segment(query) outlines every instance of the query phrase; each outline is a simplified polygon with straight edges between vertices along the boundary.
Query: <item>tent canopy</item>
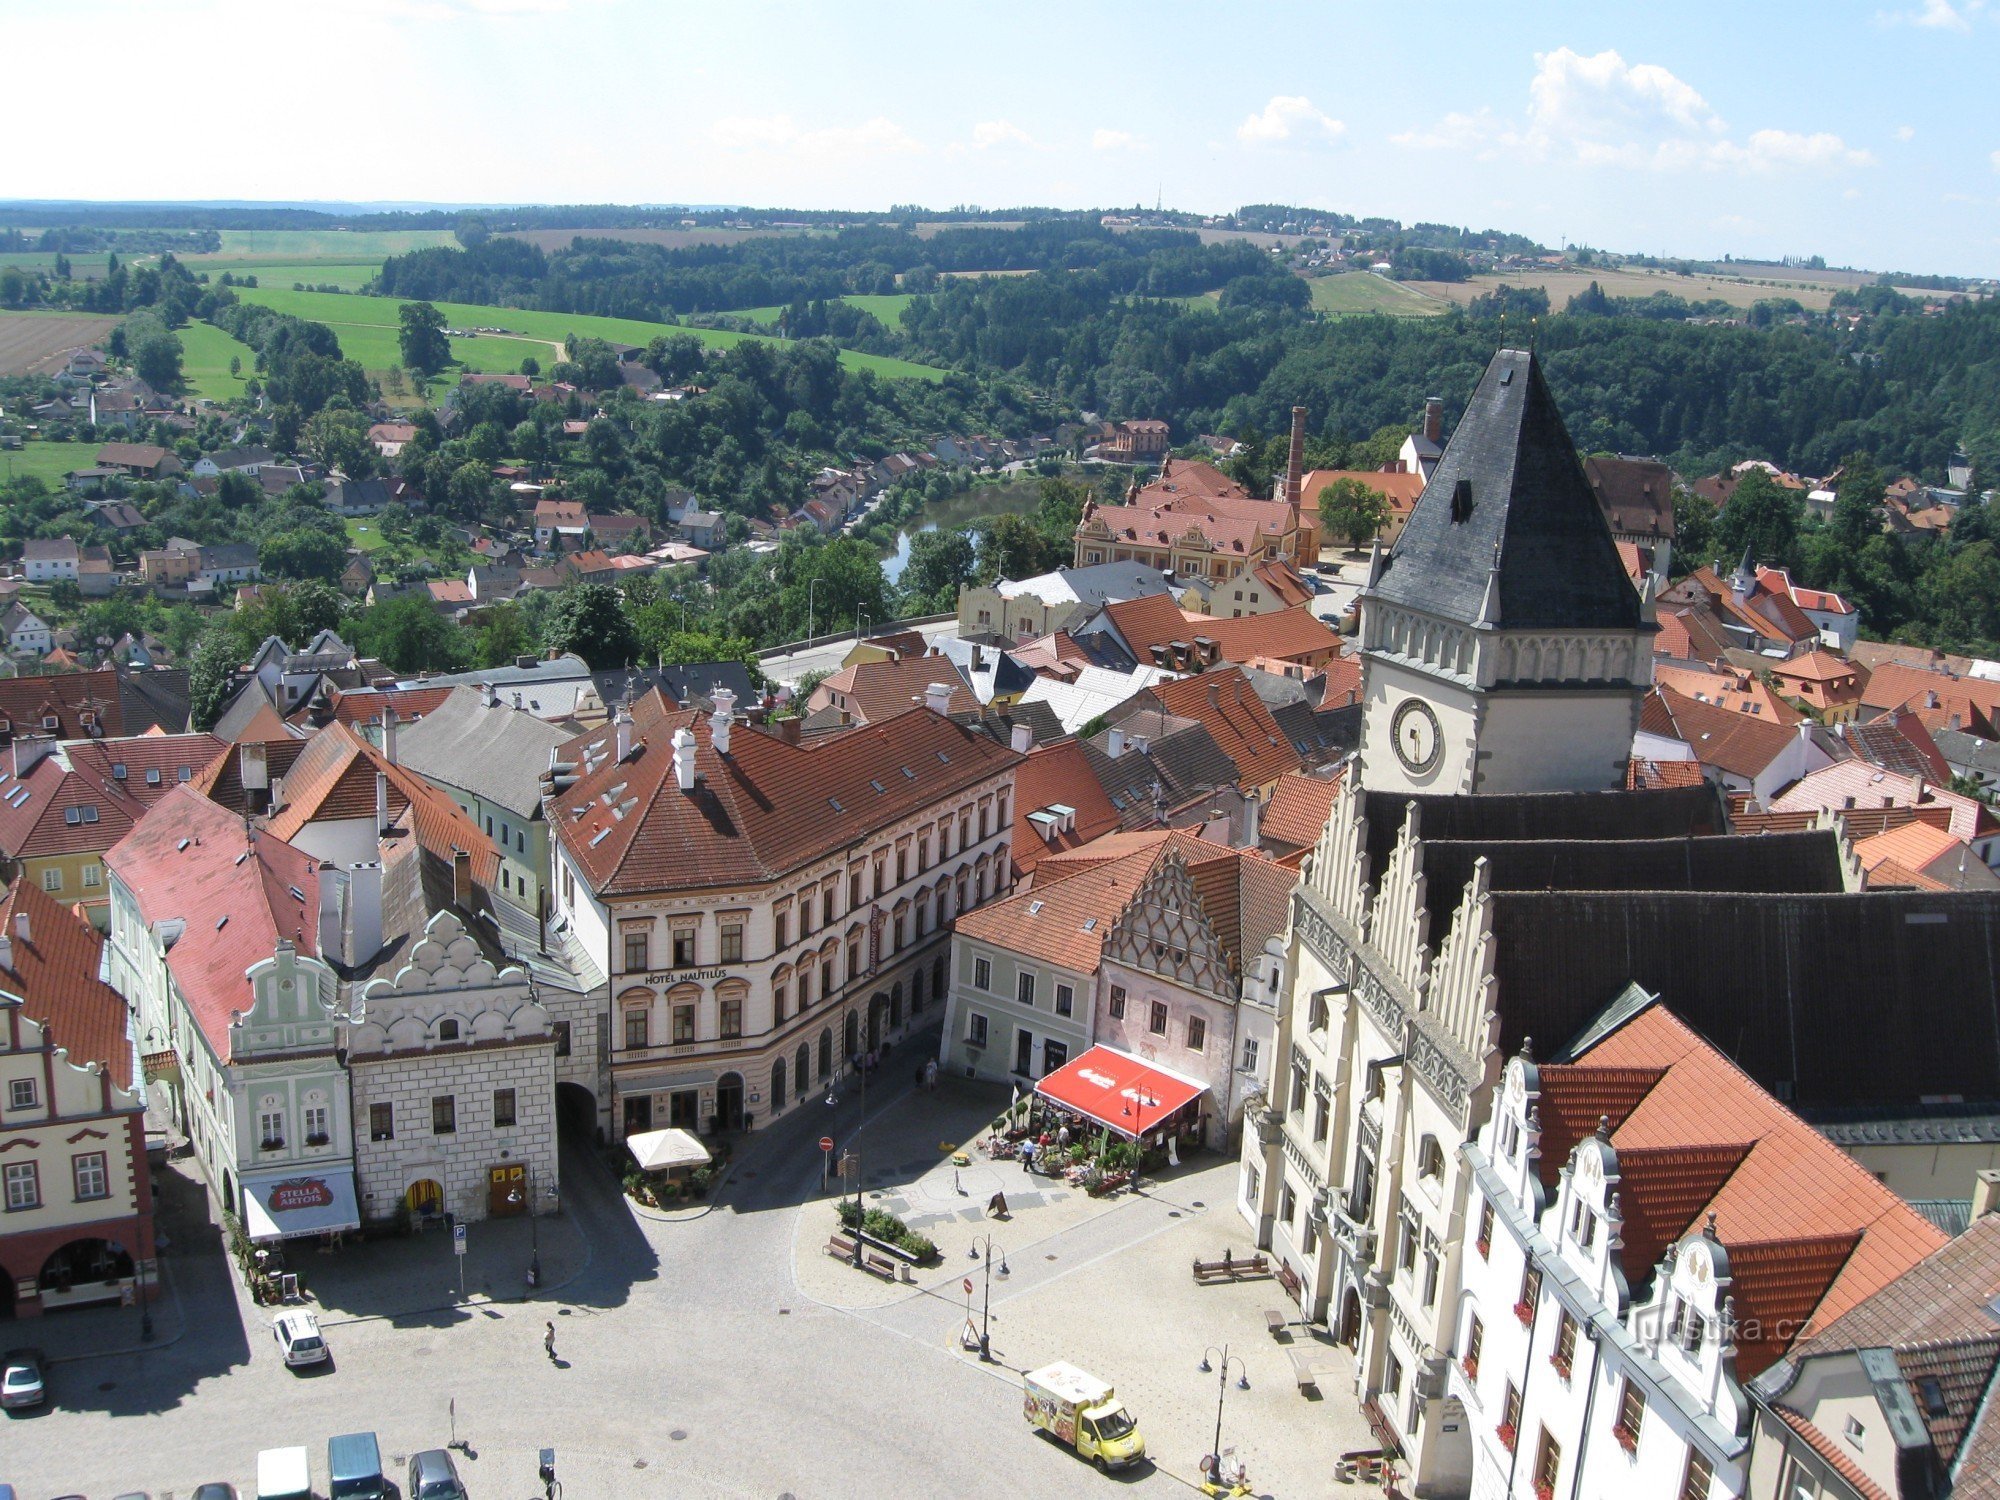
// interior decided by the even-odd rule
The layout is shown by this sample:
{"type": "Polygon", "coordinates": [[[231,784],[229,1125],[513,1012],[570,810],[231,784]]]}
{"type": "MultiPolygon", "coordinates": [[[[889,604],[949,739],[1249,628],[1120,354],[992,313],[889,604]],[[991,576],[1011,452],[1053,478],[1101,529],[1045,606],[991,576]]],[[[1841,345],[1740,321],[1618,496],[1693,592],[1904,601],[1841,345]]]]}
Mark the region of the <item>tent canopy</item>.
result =
{"type": "Polygon", "coordinates": [[[1099,1044],[1038,1082],[1035,1092],[1054,1103],[1077,1112],[1130,1140],[1158,1127],[1209,1090],[1205,1083],[1149,1063],[1125,1051],[1099,1044]]]}
{"type": "Polygon", "coordinates": [[[294,1171],[244,1178],[241,1185],[245,1227],[252,1242],[264,1242],[360,1228],[352,1171],[332,1172],[321,1175],[294,1171]]]}
{"type": "Polygon", "coordinates": [[[711,1153],[692,1135],[683,1129],[669,1128],[635,1134],[627,1138],[626,1144],[638,1165],[645,1170],[667,1170],[705,1165],[711,1161],[711,1153]]]}

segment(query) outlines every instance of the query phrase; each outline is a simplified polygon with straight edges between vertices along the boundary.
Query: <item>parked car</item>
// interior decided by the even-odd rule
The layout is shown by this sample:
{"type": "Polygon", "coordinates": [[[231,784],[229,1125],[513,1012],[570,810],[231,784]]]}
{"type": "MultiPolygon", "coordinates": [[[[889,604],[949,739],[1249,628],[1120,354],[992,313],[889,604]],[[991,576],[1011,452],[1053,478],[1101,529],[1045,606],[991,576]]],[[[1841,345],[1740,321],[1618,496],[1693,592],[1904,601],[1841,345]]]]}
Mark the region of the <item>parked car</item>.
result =
{"type": "Polygon", "coordinates": [[[330,1353],[314,1316],[310,1312],[299,1310],[280,1313],[273,1325],[274,1336],[287,1364],[293,1366],[312,1364],[329,1359],[330,1353]]]}
{"type": "Polygon", "coordinates": [[[420,1452],[412,1456],[409,1462],[404,1500],[468,1500],[467,1493],[457,1473],[449,1451],[433,1449],[420,1452]]]}
{"type": "Polygon", "coordinates": [[[32,1407],[41,1404],[46,1398],[46,1387],[43,1367],[45,1358],[41,1350],[34,1348],[18,1348],[8,1351],[0,1361],[0,1408],[9,1409],[32,1407]]]}
{"type": "Polygon", "coordinates": [[[234,1486],[225,1482],[213,1482],[200,1485],[193,1492],[189,1500],[239,1500],[238,1493],[234,1486]]]}
{"type": "Polygon", "coordinates": [[[372,1432],[333,1436],[328,1443],[329,1496],[334,1500],[387,1500],[392,1487],[387,1480],[382,1468],[378,1441],[372,1432]]]}

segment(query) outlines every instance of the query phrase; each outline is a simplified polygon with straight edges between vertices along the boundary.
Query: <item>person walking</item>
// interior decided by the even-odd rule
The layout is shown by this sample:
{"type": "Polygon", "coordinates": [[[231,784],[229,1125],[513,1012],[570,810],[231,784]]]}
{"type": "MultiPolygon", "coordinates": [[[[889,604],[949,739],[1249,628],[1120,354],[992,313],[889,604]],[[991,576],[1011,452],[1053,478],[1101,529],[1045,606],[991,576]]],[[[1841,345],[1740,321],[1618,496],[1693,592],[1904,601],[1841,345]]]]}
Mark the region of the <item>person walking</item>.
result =
{"type": "Polygon", "coordinates": [[[555,1345],[556,1334],[554,1325],[552,1321],[546,1323],[546,1330],[544,1340],[544,1349],[551,1363],[557,1362],[557,1358],[555,1345]]]}

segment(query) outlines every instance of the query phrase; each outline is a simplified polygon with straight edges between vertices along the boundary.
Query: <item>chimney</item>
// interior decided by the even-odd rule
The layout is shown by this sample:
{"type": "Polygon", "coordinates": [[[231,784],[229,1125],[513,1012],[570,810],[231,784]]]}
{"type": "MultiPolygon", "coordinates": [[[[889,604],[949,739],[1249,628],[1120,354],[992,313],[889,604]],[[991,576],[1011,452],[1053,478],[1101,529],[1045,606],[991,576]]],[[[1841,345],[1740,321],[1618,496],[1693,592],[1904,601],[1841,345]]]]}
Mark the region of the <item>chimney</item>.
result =
{"type": "MultiPolygon", "coordinates": [[[[347,942],[343,954],[344,962],[350,967],[357,967],[373,959],[383,946],[383,869],[379,862],[357,863],[349,867],[347,884],[348,898],[347,942]]],[[[455,876],[456,861],[467,859],[462,854],[455,857],[455,876]]]]}
{"type": "Polygon", "coordinates": [[[56,750],[57,740],[53,735],[43,734],[17,736],[13,742],[13,773],[17,778],[27,775],[38,762],[56,750]]]}
{"type": "Polygon", "coordinates": [[[1242,848],[1255,849],[1259,847],[1261,835],[1261,801],[1255,794],[1251,792],[1244,800],[1242,816],[1242,848]]]}
{"type": "Polygon", "coordinates": [[[0,971],[11,971],[13,967],[13,957],[11,940],[6,936],[4,930],[0,930],[0,971]]]}
{"type": "Polygon", "coordinates": [[[780,739],[786,744],[796,746],[802,741],[803,718],[795,714],[776,721],[780,739]]]}
{"type": "Polygon", "coordinates": [[[324,956],[335,957],[343,953],[343,894],[347,886],[347,876],[330,865],[322,865],[318,872],[318,950],[324,956]]]}
{"type": "Polygon", "coordinates": [[[1283,497],[1286,503],[1296,505],[1302,500],[1306,410],[1303,405],[1295,405],[1292,410],[1288,464],[1285,493],[1283,497]]]}
{"type": "Polygon", "coordinates": [[[268,769],[267,748],[263,742],[250,742],[241,744],[239,754],[239,772],[242,785],[246,791],[266,789],[271,785],[268,769]]]}
{"type": "Polygon", "coordinates": [[[982,646],[976,642],[971,645],[971,669],[976,672],[985,670],[982,646]]]}
{"type": "Polygon", "coordinates": [[[515,711],[522,711],[524,707],[523,693],[517,692],[512,693],[512,706],[515,711]]]}
{"type": "Polygon", "coordinates": [[[1423,435],[1427,441],[1434,445],[1441,445],[1442,407],[1442,398],[1438,396],[1430,396],[1426,398],[1423,425],[1423,435]]]}
{"type": "Polygon", "coordinates": [[[30,916],[27,911],[19,911],[15,914],[14,929],[14,937],[24,946],[28,946],[32,943],[30,916]]]}
{"type": "Polygon", "coordinates": [[[716,689],[713,695],[714,709],[711,719],[711,735],[712,747],[718,755],[727,755],[730,751],[730,740],[735,700],[734,691],[725,687],[716,689]]]}
{"type": "Polygon", "coordinates": [[[695,789],[696,775],[695,761],[696,753],[696,739],[685,726],[674,731],[672,738],[674,769],[679,789],[686,794],[695,789]]]}
{"type": "Polygon", "coordinates": [[[634,746],[634,725],[628,710],[622,706],[617,710],[615,722],[615,761],[622,764],[632,753],[634,746]]]}
{"type": "Polygon", "coordinates": [[[2000,1212],[2000,1168],[1986,1168],[1976,1171],[1971,1204],[1971,1217],[1974,1221],[1991,1213],[2000,1212]]]}
{"type": "Polygon", "coordinates": [[[397,715],[392,705],[383,709],[382,750],[384,758],[391,765],[398,764],[397,749],[397,715]]]}
{"type": "Polygon", "coordinates": [[[942,716],[948,714],[952,688],[946,684],[933,682],[925,689],[925,704],[932,711],[942,716]]]}
{"type": "Polygon", "coordinates": [[[1107,753],[1112,760],[1121,759],[1126,747],[1126,737],[1123,729],[1113,725],[1107,732],[1107,753]]]}
{"type": "Polygon", "coordinates": [[[378,836],[387,832],[390,825],[388,806],[388,780],[385,773],[377,772],[375,780],[375,823],[378,836]]]}
{"type": "Polygon", "coordinates": [[[1032,728],[1026,723],[1015,723],[1011,729],[1011,748],[1016,754],[1026,755],[1033,749],[1034,735],[1032,728]]]}
{"type": "Polygon", "coordinates": [[[538,658],[530,654],[525,655],[517,655],[514,659],[514,665],[517,670],[528,670],[537,666],[538,658]]]}
{"type": "Polygon", "coordinates": [[[272,777],[270,782],[268,810],[274,811],[282,807],[283,777],[272,777]]]}
{"type": "Polygon", "coordinates": [[[454,848],[453,855],[453,902],[463,909],[470,909],[474,898],[470,852],[454,848]]]}

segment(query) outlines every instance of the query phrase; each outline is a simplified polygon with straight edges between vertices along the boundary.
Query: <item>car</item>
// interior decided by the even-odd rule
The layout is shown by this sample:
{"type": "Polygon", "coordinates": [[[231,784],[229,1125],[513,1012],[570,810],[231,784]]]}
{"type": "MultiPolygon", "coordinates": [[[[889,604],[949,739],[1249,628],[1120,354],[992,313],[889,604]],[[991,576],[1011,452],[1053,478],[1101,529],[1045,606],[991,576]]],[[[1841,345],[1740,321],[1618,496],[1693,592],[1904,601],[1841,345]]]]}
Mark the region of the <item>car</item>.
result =
{"type": "Polygon", "coordinates": [[[190,1500],[238,1500],[238,1493],[233,1485],[225,1482],[213,1482],[200,1485],[192,1493],[190,1500]]]}
{"type": "Polygon", "coordinates": [[[146,1492],[127,1492],[113,1498],[115,1500],[152,1500],[146,1492]]]}
{"type": "Polygon", "coordinates": [[[451,1454],[447,1450],[435,1449],[416,1453],[409,1459],[405,1500],[467,1500],[467,1493],[458,1475],[451,1454]]]}
{"type": "Polygon", "coordinates": [[[331,1354],[313,1314],[299,1309],[279,1314],[273,1325],[274,1337],[288,1366],[308,1365],[328,1360],[331,1354]]]}
{"type": "Polygon", "coordinates": [[[32,1407],[40,1404],[46,1400],[46,1387],[43,1367],[46,1359],[41,1350],[34,1348],[15,1348],[0,1358],[0,1408],[9,1409],[32,1407]]]}

